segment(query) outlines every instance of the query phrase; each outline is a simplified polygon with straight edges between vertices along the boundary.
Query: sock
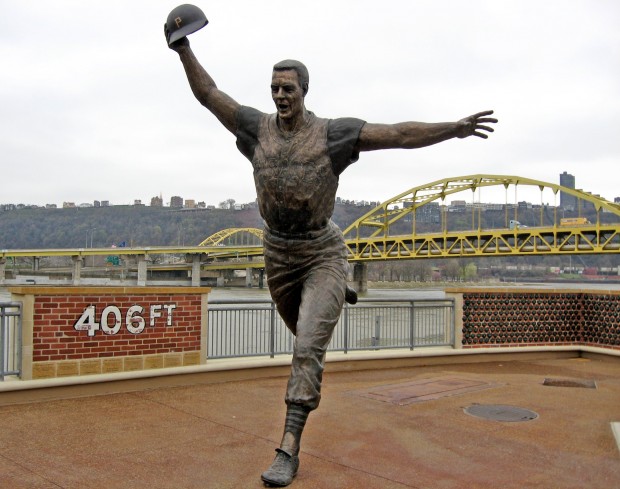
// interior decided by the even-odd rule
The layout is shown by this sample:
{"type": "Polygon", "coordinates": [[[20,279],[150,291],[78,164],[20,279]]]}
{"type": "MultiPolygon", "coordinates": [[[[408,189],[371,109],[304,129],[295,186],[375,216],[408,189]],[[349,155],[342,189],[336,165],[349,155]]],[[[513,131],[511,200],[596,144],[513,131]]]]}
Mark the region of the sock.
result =
{"type": "Polygon", "coordinates": [[[288,452],[290,451],[292,455],[296,455],[299,451],[301,436],[307,420],[310,410],[310,409],[300,405],[292,404],[288,404],[285,422],[284,434],[281,448],[288,452]],[[287,437],[287,434],[291,434],[294,439],[294,441],[287,437]]]}

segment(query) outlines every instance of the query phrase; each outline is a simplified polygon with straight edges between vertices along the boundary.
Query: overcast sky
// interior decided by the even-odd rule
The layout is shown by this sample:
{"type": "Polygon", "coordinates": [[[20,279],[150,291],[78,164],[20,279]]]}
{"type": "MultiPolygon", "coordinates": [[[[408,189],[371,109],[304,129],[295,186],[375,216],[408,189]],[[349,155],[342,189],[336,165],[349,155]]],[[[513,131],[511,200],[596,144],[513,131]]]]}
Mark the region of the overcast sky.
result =
{"type": "MultiPolygon", "coordinates": [[[[211,23],[189,37],[194,52],[221,89],[242,104],[273,113],[269,87],[272,64],[287,57],[302,60],[310,70],[310,87],[305,106],[321,117],[354,116],[371,122],[452,121],[482,110],[493,109],[500,121],[490,139],[455,139],[430,148],[366,153],[340,177],[340,198],[383,201],[410,188],[447,177],[481,173],[515,175],[556,183],[564,170],[575,175],[578,187],[612,200],[620,194],[620,4],[617,0],[421,1],[318,0],[302,2],[223,0],[197,2],[211,23]]],[[[108,200],[114,204],[128,204],[139,198],[148,205],[152,196],[162,195],[166,204],[172,195],[216,205],[229,197],[241,203],[255,200],[251,165],[236,149],[234,137],[193,98],[177,55],[166,47],[162,28],[169,11],[180,2],[155,0],[46,1],[0,0],[0,149],[1,169],[0,203],[38,204],[108,200]]]]}

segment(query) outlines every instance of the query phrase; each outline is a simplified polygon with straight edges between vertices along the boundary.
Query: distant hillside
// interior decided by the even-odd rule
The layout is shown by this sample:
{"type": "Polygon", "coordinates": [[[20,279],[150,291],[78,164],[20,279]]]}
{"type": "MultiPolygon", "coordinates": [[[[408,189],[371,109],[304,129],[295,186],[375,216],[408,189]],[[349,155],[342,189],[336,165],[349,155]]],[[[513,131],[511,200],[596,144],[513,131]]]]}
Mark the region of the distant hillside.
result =
{"type": "MultiPolygon", "coordinates": [[[[130,206],[54,209],[19,209],[0,212],[0,249],[62,248],[107,247],[125,242],[127,246],[155,246],[196,245],[212,234],[224,229],[238,227],[251,227],[262,228],[262,221],[257,209],[232,210],[222,209],[211,209],[181,210],[164,207],[130,206]]],[[[363,206],[336,204],[333,220],[343,228],[371,209],[363,206]]]]}
{"type": "MultiPolygon", "coordinates": [[[[98,247],[109,247],[123,243],[127,246],[154,246],[197,245],[212,234],[228,228],[249,227],[262,228],[262,222],[257,209],[230,210],[226,209],[179,210],[166,207],[126,206],[58,209],[29,208],[0,211],[0,249],[52,249],[98,247]]],[[[619,254],[599,255],[494,257],[474,258],[456,258],[452,260],[401,260],[397,262],[374,262],[369,264],[368,275],[370,280],[389,281],[427,280],[441,268],[443,277],[452,280],[472,279],[470,268],[477,269],[475,275],[481,278],[506,277],[518,279],[547,277],[549,267],[566,269],[596,267],[618,270],[619,254]]],[[[343,230],[360,217],[370,211],[372,207],[353,204],[336,204],[333,219],[343,230]]],[[[473,217],[470,212],[448,214],[450,229],[471,229],[473,217]]],[[[504,211],[487,211],[482,216],[482,227],[501,227],[506,218],[504,211]]],[[[521,223],[535,227],[541,213],[537,210],[522,211],[518,212],[521,223]]],[[[441,230],[442,222],[426,222],[422,219],[416,225],[416,231],[421,233],[441,230]]],[[[391,230],[397,233],[411,232],[412,220],[404,219],[391,230]]]]}

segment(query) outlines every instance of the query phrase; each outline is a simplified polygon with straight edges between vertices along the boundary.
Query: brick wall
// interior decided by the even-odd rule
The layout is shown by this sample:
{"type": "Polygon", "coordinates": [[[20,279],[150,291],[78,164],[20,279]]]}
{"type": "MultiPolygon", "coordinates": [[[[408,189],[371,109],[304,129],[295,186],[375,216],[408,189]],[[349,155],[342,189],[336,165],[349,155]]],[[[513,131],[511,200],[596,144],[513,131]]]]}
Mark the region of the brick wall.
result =
{"type": "Polygon", "coordinates": [[[200,364],[206,361],[206,335],[207,296],[209,288],[191,287],[53,287],[32,286],[9,288],[15,300],[23,301],[23,358],[22,379],[31,379],[110,373],[200,364]]]}
{"type": "Polygon", "coordinates": [[[170,295],[131,295],[115,296],[97,295],[55,296],[35,296],[34,306],[33,349],[33,361],[49,361],[70,360],[119,356],[159,354],[200,350],[201,334],[201,295],[170,295]],[[130,312],[129,307],[138,306],[130,312]],[[130,325],[128,329],[128,311],[130,325]],[[81,324],[77,324],[82,316],[81,324]]]}

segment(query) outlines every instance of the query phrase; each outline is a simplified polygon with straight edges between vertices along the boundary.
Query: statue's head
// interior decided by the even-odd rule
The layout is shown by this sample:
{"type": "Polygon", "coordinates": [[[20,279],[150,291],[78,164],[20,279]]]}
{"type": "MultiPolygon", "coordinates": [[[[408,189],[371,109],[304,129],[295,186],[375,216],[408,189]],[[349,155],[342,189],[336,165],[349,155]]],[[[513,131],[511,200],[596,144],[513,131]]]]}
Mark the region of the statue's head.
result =
{"type": "Polygon", "coordinates": [[[305,65],[299,61],[295,60],[287,59],[279,62],[274,65],[273,70],[274,72],[281,71],[295,71],[297,74],[298,81],[301,88],[304,96],[307,94],[309,87],[309,74],[307,69],[305,65]]]}

